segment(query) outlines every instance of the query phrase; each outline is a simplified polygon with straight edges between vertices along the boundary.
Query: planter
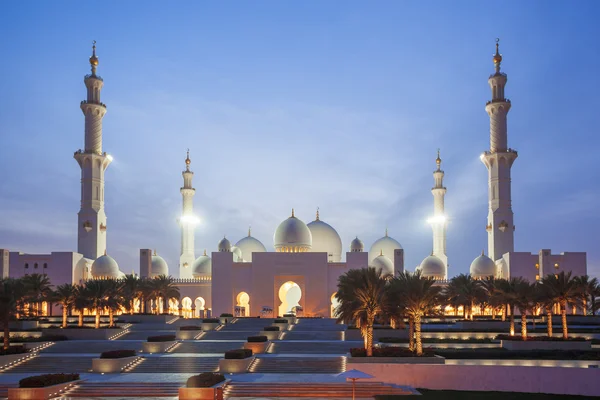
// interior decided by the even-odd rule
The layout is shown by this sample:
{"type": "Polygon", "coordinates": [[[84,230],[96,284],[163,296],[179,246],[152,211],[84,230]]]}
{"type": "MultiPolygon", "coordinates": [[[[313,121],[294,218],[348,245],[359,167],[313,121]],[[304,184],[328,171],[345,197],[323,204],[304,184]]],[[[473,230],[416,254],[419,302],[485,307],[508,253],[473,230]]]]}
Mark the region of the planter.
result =
{"type": "Polygon", "coordinates": [[[466,330],[480,330],[497,329],[500,333],[508,330],[510,325],[510,321],[502,321],[499,319],[495,321],[460,321],[455,323],[453,329],[466,330]]]}
{"type": "Polygon", "coordinates": [[[57,393],[61,392],[82,381],[80,380],[73,381],[59,384],[40,388],[8,388],[8,400],[34,400],[47,399],[54,395],[53,397],[55,397],[57,393]]]}
{"type": "Polygon", "coordinates": [[[219,373],[245,373],[252,362],[256,357],[249,357],[244,359],[223,359],[219,360],[219,373]]]}
{"type": "Polygon", "coordinates": [[[513,350],[517,351],[522,350],[591,350],[591,341],[545,341],[529,340],[525,341],[513,340],[501,340],[501,346],[507,350],[513,350]]]}
{"type": "MultiPolygon", "coordinates": [[[[437,355],[431,357],[347,357],[348,370],[353,368],[350,368],[350,364],[445,364],[445,358],[437,355]]],[[[358,366],[355,368],[359,368],[358,366]]]]}
{"type": "Polygon", "coordinates": [[[124,367],[125,367],[139,358],[141,358],[137,356],[130,357],[118,358],[113,359],[103,358],[96,358],[92,359],[92,371],[98,373],[120,373],[124,367]]]}
{"type": "Polygon", "coordinates": [[[220,327],[220,323],[204,323],[204,322],[201,324],[203,332],[204,331],[210,331],[215,330],[219,325],[220,327]]]}
{"type": "Polygon", "coordinates": [[[278,339],[281,332],[279,331],[262,331],[258,334],[261,336],[266,336],[268,340],[276,340],[278,339]]]}
{"type": "Polygon", "coordinates": [[[0,356],[0,367],[2,368],[10,364],[36,356],[36,354],[32,353],[23,353],[19,354],[15,354],[5,355],[0,356]]]}
{"type": "Polygon", "coordinates": [[[167,341],[165,342],[143,342],[142,345],[142,351],[145,353],[162,353],[166,352],[166,350],[178,342],[176,341],[167,341]]]}
{"type": "Polygon", "coordinates": [[[8,323],[11,330],[23,330],[36,329],[40,326],[38,321],[12,321],[8,323]]]}
{"type": "Polygon", "coordinates": [[[222,400],[224,387],[228,384],[229,380],[226,380],[215,385],[209,388],[187,388],[185,387],[179,388],[179,400],[222,400]]]}
{"type": "Polygon", "coordinates": [[[65,336],[70,340],[109,340],[109,338],[117,334],[124,332],[124,330],[122,329],[105,328],[99,329],[69,329],[54,328],[50,329],[42,329],[42,336],[49,335],[61,335],[65,336]]]}
{"type": "MultiPolygon", "coordinates": [[[[376,341],[383,337],[390,337],[408,339],[408,326],[407,329],[374,329],[373,333],[375,342],[376,341]]],[[[345,341],[362,341],[363,339],[359,329],[349,329],[345,331],[345,341]]]]}
{"type": "Polygon", "coordinates": [[[235,317],[219,317],[220,321],[220,324],[225,325],[231,323],[231,320],[235,317]]]}
{"type": "Polygon", "coordinates": [[[270,341],[265,341],[267,342],[246,342],[243,347],[244,349],[248,349],[252,350],[253,354],[258,354],[267,352],[266,351],[266,350],[271,343],[270,341]]]}
{"type": "Polygon", "coordinates": [[[297,322],[297,321],[296,317],[283,317],[280,319],[286,319],[288,324],[289,325],[296,324],[297,322]]]}
{"type": "Polygon", "coordinates": [[[288,323],[273,323],[272,326],[279,327],[280,329],[280,331],[284,331],[288,329],[288,323]]]}
{"type": "Polygon", "coordinates": [[[153,323],[166,323],[172,320],[176,316],[172,315],[139,315],[136,314],[132,315],[119,315],[119,322],[132,322],[153,323]]]}
{"type": "Polygon", "coordinates": [[[176,338],[179,340],[194,340],[196,336],[197,336],[203,332],[202,330],[178,330],[176,333],[176,338]]]}

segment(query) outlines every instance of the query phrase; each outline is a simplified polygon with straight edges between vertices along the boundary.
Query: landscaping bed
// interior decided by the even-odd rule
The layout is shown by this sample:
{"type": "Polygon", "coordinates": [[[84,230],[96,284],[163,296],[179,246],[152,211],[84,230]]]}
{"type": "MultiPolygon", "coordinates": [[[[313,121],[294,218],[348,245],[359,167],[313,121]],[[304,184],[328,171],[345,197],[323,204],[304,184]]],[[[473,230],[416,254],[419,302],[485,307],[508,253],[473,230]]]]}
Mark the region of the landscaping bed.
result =
{"type": "Polygon", "coordinates": [[[92,359],[92,371],[99,373],[115,373],[120,372],[127,366],[134,362],[138,358],[135,350],[115,350],[111,351],[108,351],[101,353],[100,358],[96,358],[92,359]]]}
{"type": "Polygon", "coordinates": [[[224,373],[242,373],[246,372],[248,368],[254,359],[252,350],[243,348],[244,349],[238,349],[225,352],[224,359],[219,360],[219,372],[224,373]]]}
{"type": "MultiPolygon", "coordinates": [[[[423,356],[418,356],[412,351],[407,348],[401,347],[383,347],[379,348],[375,347],[377,348],[373,348],[373,357],[434,357],[435,353],[433,349],[425,348],[423,350],[423,356]]],[[[367,357],[365,348],[351,348],[350,351],[351,357],[358,358],[367,357]]]]}
{"type": "Polygon", "coordinates": [[[101,352],[100,358],[103,359],[116,359],[136,356],[136,351],[134,350],[114,350],[110,351],[106,351],[102,353],[101,352]]]}
{"type": "MultiPolygon", "coordinates": [[[[448,343],[471,344],[493,343],[497,340],[488,338],[477,339],[475,338],[464,339],[456,338],[443,338],[445,339],[437,338],[423,338],[422,341],[424,343],[448,343]]],[[[409,343],[409,338],[393,337],[382,337],[377,340],[381,343],[409,343]]]]}
{"type": "Polygon", "coordinates": [[[161,353],[165,352],[176,343],[176,335],[160,335],[158,336],[151,336],[147,338],[147,341],[142,343],[142,348],[143,352],[150,353],[161,353]]]}
{"type": "Polygon", "coordinates": [[[465,349],[436,349],[435,354],[445,357],[447,359],[499,359],[548,360],[576,360],[595,361],[600,360],[600,351],[594,350],[572,350],[568,351],[552,350],[538,350],[516,351],[511,351],[501,348],[496,349],[475,349],[471,350],[465,349]]]}
{"type": "Polygon", "coordinates": [[[56,374],[48,374],[33,376],[21,379],[19,382],[19,388],[37,388],[50,386],[68,382],[74,381],[79,379],[79,374],[75,373],[71,374],[60,373],[56,374]]]}
{"type": "Polygon", "coordinates": [[[190,377],[186,383],[186,387],[179,388],[179,400],[212,400],[219,398],[222,398],[222,388],[227,382],[223,374],[215,373],[203,373],[190,377]],[[219,397],[218,396],[217,392],[221,392],[219,397]]]}

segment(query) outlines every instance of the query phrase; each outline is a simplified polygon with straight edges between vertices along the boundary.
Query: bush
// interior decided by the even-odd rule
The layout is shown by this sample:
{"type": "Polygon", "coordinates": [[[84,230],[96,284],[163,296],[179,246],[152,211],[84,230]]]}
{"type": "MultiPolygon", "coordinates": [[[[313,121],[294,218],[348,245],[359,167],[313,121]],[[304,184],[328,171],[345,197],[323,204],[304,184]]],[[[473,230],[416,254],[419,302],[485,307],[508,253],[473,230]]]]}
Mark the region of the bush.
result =
{"type": "Polygon", "coordinates": [[[186,388],[202,388],[211,387],[221,382],[225,381],[225,378],[223,374],[206,372],[198,375],[191,376],[186,383],[186,388]]]}
{"type": "Polygon", "coordinates": [[[295,315],[290,313],[286,314],[284,314],[283,317],[295,317],[295,315]]]}
{"type": "Polygon", "coordinates": [[[47,374],[28,377],[20,380],[19,385],[20,388],[37,388],[50,386],[68,382],[74,381],[79,379],[79,374],[75,373],[70,374],[59,373],[55,374],[47,374]]]}
{"type": "Polygon", "coordinates": [[[176,340],[176,336],[174,335],[160,335],[158,336],[149,336],[147,339],[148,342],[163,342],[174,341],[176,340]]]}
{"type": "Polygon", "coordinates": [[[234,349],[236,350],[232,350],[225,352],[224,358],[227,359],[245,359],[251,357],[252,357],[253,353],[251,349],[234,349]]]}
{"type": "Polygon", "coordinates": [[[249,336],[246,340],[250,343],[254,343],[267,342],[268,340],[267,336],[249,336]]]}
{"type": "Polygon", "coordinates": [[[269,327],[264,327],[263,331],[280,331],[280,327],[274,326],[267,326],[269,327]]]}
{"type": "Polygon", "coordinates": [[[229,313],[223,313],[219,316],[222,317],[233,317],[233,314],[229,313]]]}
{"type": "Polygon", "coordinates": [[[280,318],[276,319],[275,318],[274,323],[288,323],[287,319],[278,319],[280,318]]]}
{"type": "MultiPolygon", "coordinates": [[[[380,348],[373,348],[373,357],[417,357],[416,353],[412,352],[408,348],[400,347],[384,347],[380,348]]],[[[366,348],[351,348],[350,351],[352,357],[366,357],[366,348]]],[[[423,351],[422,357],[433,357],[434,353],[432,349],[426,348],[423,351]]]]}
{"type": "Polygon", "coordinates": [[[206,323],[220,323],[220,319],[216,318],[205,318],[201,320],[203,321],[201,322],[206,323]]]}
{"type": "MultiPolygon", "coordinates": [[[[527,336],[525,340],[528,341],[551,341],[555,342],[572,341],[586,341],[587,339],[583,337],[570,337],[566,339],[559,337],[537,336],[531,337],[533,336],[527,336]]],[[[501,334],[496,336],[495,340],[516,341],[523,341],[523,339],[520,335],[516,335],[512,336],[505,334],[501,334]]]]}
{"type": "Polygon", "coordinates": [[[179,330],[182,331],[189,331],[198,330],[202,330],[201,326],[190,325],[188,326],[183,326],[179,327],[179,330]]]}
{"type": "Polygon", "coordinates": [[[0,349],[0,355],[7,355],[20,354],[27,353],[25,346],[19,345],[17,346],[9,346],[9,348],[5,350],[6,349],[0,349]]]}
{"type": "Polygon", "coordinates": [[[114,350],[110,351],[106,351],[101,353],[100,358],[105,359],[114,359],[130,357],[136,356],[136,351],[134,350],[114,350]]]}

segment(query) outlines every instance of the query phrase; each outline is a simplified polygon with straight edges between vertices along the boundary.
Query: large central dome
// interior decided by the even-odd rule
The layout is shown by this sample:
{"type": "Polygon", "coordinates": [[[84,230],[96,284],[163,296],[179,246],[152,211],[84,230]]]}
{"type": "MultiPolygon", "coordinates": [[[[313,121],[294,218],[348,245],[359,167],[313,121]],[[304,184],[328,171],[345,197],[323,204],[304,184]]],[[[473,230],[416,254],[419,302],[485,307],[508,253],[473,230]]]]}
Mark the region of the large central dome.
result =
{"type": "Polygon", "coordinates": [[[280,224],[276,230],[274,236],[274,247],[277,252],[303,252],[310,251],[312,246],[312,237],[311,232],[305,223],[294,216],[294,211],[292,208],[292,215],[280,224]]]}

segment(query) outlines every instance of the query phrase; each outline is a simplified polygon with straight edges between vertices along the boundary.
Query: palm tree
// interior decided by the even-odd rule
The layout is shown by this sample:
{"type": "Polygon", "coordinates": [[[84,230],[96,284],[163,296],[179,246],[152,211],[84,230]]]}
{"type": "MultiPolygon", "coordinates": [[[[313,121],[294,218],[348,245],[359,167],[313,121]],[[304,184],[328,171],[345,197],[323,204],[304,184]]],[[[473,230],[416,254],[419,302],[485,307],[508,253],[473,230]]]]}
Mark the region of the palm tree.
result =
{"type": "Polygon", "coordinates": [[[588,314],[588,300],[590,300],[589,304],[591,309],[593,309],[595,305],[595,297],[599,290],[599,284],[597,278],[591,278],[587,275],[579,276],[574,278],[579,286],[581,291],[582,308],[584,316],[588,314]]]}
{"type": "Polygon", "coordinates": [[[485,280],[480,281],[482,291],[485,302],[491,309],[492,315],[492,319],[495,319],[498,309],[503,307],[501,292],[498,289],[498,280],[492,277],[485,280]]]}
{"type": "Polygon", "coordinates": [[[514,314],[515,310],[515,304],[517,297],[516,286],[518,282],[518,278],[511,278],[510,280],[502,279],[498,279],[497,285],[499,298],[501,302],[505,305],[503,312],[506,314],[508,308],[510,311],[510,336],[514,336],[515,330],[514,314]]]}
{"type": "MultiPolygon", "coordinates": [[[[136,298],[140,297],[141,293],[141,282],[139,278],[133,274],[129,274],[122,278],[122,282],[123,298],[127,299],[126,306],[132,316],[134,314],[135,302],[136,298]]],[[[141,305],[140,310],[141,312],[141,305]]]]}
{"type": "Polygon", "coordinates": [[[523,340],[526,340],[527,336],[527,311],[532,308],[535,300],[535,291],[534,286],[524,279],[520,277],[511,279],[514,289],[514,305],[518,308],[521,315],[521,335],[523,340]]]}
{"type": "Polygon", "coordinates": [[[147,303],[153,296],[154,298],[155,288],[153,284],[153,280],[146,278],[142,278],[139,283],[140,303],[140,313],[147,313],[147,303]]]}
{"type": "Polygon", "coordinates": [[[440,303],[440,287],[434,286],[435,280],[421,276],[420,270],[414,273],[406,272],[402,272],[394,279],[398,282],[392,285],[393,289],[398,291],[402,304],[405,306],[407,314],[414,320],[415,341],[415,351],[417,356],[422,355],[421,324],[421,319],[424,315],[436,312],[440,303]]]}
{"type": "Polygon", "coordinates": [[[155,294],[157,298],[157,314],[158,312],[158,298],[161,298],[163,303],[163,313],[168,313],[169,307],[169,300],[174,299],[179,299],[180,295],[179,289],[174,283],[174,278],[170,276],[161,275],[153,278],[153,285],[155,288],[155,294]]]}
{"type": "Polygon", "coordinates": [[[108,279],[104,281],[107,287],[106,290],[105,306],[108,310],[109,314],[109,327],[114,327],[114,313],[121,309],[122,305],[129,302],[125,299],[122,294],[123,293],[122,289],[123,285],[122,281],[113,279],[108,279]]]}
{"type": "Polygon", "coordinates": [[[108,306],[109,302],[109,297],[112,284],[110,280],[90,280],[85,282],[85,287],[84,291],[89,301],[89,307],[95,310],[95,327],[97,330],[100,326],[100,317],[102,310],[108,306]]]}
{"type": "Polygon", "coordinates": [[[3,345],[4,350],[8,349],[10,345],[10,320],[18,313],[18,306],[25,294],[24,285],[20,279],[8,278],[0,279],[0,320],[2,321],[4,334],[3,345]]]}
{"type": "Polygon", "coordinates": [[[338,322],[354,322],[356,326],[361,328],[361,333],[365,342],[365,348],[368,357],[372,356],[373,338],[373,326],[376,316],[382,312],[388,300],[389,292],[389,286],[387,283],[388,276],[383,274],[380,269],[369,267],[368,268],[356,269],[350,270],[338,278],[338,289],[335,296],[339,303],[335,311],[335,315],[338,322]]]}
{"type": "Polygon", "coordinates": [[[77,286],[70,284],[65,284],[57,286],[54,292],[54,298],[62,307],[62,328],[67,328],[67,317],[74,305],[77,293],[77,286]]]}
{"type": "Polygon", "coordinates": [[[542,284],[546,286],[548,294],[554,303],[560,304],[562,323],[563,338],[568,339],[568,330],[566,313],[568,304],[575,306],[581,303],[581,293],[582,291],[576,279],[571,277],[572,273],[570,272],[566,273],[563,271],[558,274],[550,274],[542,279],[542,284]]]}
{"type": "Polygon", "coordinates": [[[83,326],[83,318],[85,309],[89,308],[90,304],[90,299],[86,290],[85,286],[78,285],[76,287],[76,291],[74,300],[73,304],[73,308],[78,311],[78,326],[81,327],[83,326]]]}
{"type": "Polygon", "coordinates": [[[25,288],[27,302],[30,304],[30,312],[34,315],[39,315],[41,310],[41,302],[46,300],[51,292],[51,286],[50,281],[46,274],[39,274],[35,273],[30,275],[26,275],[22,278],[22,282],[25,288]]]}
{"type": "Polygon", "coordinates": [[[538,281],[535,287],[535,301],[543,308],[546,315],[547,331],[547,336],[552,338],[553,334],[553,326],[552,322],[553,310],[555,304],[553,296],[548,285],[544,285],[542,281],[538,281]]]}

